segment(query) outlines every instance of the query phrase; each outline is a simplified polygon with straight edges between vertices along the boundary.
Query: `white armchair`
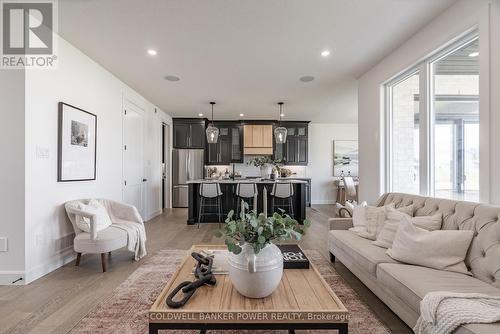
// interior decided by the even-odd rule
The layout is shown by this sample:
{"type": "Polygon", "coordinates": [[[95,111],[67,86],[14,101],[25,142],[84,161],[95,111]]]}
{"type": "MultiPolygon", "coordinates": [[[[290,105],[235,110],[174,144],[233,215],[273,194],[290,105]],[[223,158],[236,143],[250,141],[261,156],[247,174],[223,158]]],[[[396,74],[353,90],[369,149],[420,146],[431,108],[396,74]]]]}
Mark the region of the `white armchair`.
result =
{"type": "Polygon", "coordinates": [[[111,219],[113,225],[97,232],[95,222],[96,216],[80,210],[79,203],[88,204],[89,199],[69,201],[65,203],[65,207],[68,217],[72,224],[76,235],[74,241],[74,249],[77,253],[76,266],[79,266],[82,253],[101,254],[102,270],[106,273],[106,254],[111,254],[112,251],[122,248],[128,245],[128,234],[126,230],[115,225],[126,222],[136,223],[144,226],[142,218],[135,207],[130,205],[106,199],[98,199],[97,201],[104,205],[111,219]],[[77,225],[77,221],[78,217],[90,219],[90,233],[82,231],[77,225]]]}

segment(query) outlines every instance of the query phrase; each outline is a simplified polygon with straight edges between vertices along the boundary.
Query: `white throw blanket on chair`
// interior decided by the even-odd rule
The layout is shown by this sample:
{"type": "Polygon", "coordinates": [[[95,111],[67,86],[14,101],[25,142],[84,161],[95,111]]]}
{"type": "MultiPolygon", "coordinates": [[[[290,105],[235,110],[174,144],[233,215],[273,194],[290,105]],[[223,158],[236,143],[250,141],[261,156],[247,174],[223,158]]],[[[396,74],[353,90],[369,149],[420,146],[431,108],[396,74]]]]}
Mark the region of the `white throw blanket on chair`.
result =
{"type": "Polygon", "coordinates": [[[420,308],[421,314],[414,329],[415,334],[447,334],[452,332],[461,325],[472,323],[492,323],[500,321],[500,297],[474,293],[457,293],[442,291],[437,291],[426,294],[420,304],[420,308]]]}
{"type": "Polygon", "coordinates": [[[135,222],[121,221],[113,224],[112,226],[119,228],[127,232],[128,238],[127,247],[129,251],[134,252],[136,261],[147,255],[146,248],[146,233],[143,224],[139,224],[135,222]]]}

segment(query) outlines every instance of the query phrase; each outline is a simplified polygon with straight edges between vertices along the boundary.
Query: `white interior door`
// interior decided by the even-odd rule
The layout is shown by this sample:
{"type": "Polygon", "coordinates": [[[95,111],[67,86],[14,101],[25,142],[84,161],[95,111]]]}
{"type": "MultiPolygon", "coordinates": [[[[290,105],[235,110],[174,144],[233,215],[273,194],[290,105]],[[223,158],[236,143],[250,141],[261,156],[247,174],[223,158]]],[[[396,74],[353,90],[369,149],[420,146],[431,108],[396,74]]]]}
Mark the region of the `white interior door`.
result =
{"type": "Polygon", "coordinates": [[[125,104],[125,108],[123,116],[123,144],[123,175],[124,179],[123,198],[124,202],[135,206],[138,210],[142,217],[144,217],[144,180],[143,139],[144,113],[141,109],[131,104],[125,104]]]}

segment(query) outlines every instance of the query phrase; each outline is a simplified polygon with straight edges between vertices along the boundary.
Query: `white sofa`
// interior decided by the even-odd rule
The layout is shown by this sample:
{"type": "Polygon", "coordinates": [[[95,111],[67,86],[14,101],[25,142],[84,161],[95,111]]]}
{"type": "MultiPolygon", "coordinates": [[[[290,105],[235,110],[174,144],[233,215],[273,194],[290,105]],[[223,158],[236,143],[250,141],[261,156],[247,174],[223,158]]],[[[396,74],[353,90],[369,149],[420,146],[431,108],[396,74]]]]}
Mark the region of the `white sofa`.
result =
{"type": "MultiPolygon", "coordinates": [[[[500,225],[499,221],[500,206],[419,196],[400,193],[387,193],[380,197],[376,205],[381,206],[394,203],[397,208],[413,204],[415,208],[414,216],[425,216],[439,213],[443,214],[443,229],[463,229],[476,231],[465,261],[473,276],[400,263],[386,255],[386,249],[373,245],[371,240],[362,238],[347,229],[352,227],[352,218],[330,218],[329,249],[332,261],[339,260],[409,326],[413,328],[420,314],[420,302],[427,292],[434,291],[474,292],[500,296],[500,225]]],[[[457,329],[454,333],[461,334],[500,334],[500,322],[492,324],[468,324],[457,329]]]]}

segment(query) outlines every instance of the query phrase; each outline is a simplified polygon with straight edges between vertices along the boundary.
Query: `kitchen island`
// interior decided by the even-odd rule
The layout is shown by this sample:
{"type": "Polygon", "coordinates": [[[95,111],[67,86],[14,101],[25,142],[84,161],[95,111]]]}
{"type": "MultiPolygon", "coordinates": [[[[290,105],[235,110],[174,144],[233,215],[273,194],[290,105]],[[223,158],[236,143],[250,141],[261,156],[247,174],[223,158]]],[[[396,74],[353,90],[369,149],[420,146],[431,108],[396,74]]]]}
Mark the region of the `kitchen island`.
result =
{"type": "MultiPolygon", "coordinates": [[[[253,183],[257,184],[258,194],[256,202],[256,207],[258,214],[266,211],[268,216],[273,213],[271,190],[274,183],[291,183],[294,189],[293,205],[294,217],[300,224],[306,219],[306,189],[307,181],[294,179],[282,179],[274,180],[270,179],[237,178],[233,179],[205,179],[188,181],[188,217],[187,224],[198,224],[198,217],[200,200],[199,193],[200,184],[205,183],[219,183],[222,191],[222,223],[229,211],[233,209],[236,213],[237,203],[236,188],[238,183],[253,183]]],[[[206,208],[206,211],[211,215],[203,216],[200,223],[218,223],[218,218],[215,207],[211,208],[206,208]]],[[[275,212],[279,212],[277,207],[275,212]]],[[[250,209],[254,209],[251,205],[250,209]]]]}

